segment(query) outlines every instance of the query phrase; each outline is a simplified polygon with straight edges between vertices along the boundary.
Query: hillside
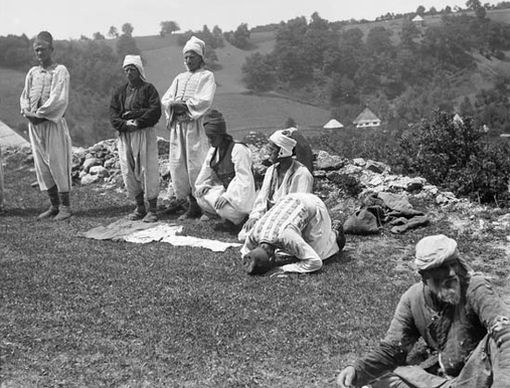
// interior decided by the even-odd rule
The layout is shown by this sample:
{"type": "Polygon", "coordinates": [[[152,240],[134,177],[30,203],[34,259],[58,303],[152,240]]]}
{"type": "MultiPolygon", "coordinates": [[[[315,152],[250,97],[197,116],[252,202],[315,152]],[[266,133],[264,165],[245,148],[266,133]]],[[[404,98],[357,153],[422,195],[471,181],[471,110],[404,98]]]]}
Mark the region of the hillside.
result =
{"type": "MultiPolygon", "coordinates": [[[[221,69],[214,71],[218,86],[214,106],[225,114],[230,131],[240,137],[251,130],[259,130],[263,132],[269,132],[278,127],[282,127],[289,117],[294,119],[302,129],[313,130],[314,135],[320,127],[331,118],[330,108],[314,106],[274,94],[255,95],[248,92],[242,82],[242,67],[247,56],[256,52],[269,53],[275,45],[274,32],[253,32],[250,39],[256,46],[254,50],[244,51],[236,48],[225,41],[225,47],[216,50],[221,69]]],[[[175,75],[184,70],[181,48],[178,44],[176,36],[145,36],[135,38],[145,60],[148,80],[156,86],[161,95],[166,91],[175,75]]],[[[510,75],[510,63],[508,59],[500,60],[494,58],[488,59],[481,55],[474,53],[477,71],[470,73],[461,72],[452,75],[458,102],[465,96],[473,96],[482,89],[491,88],[497,75],[510,75]]],[[[18,128],[25,122],[18,116],[18,99],[23,85],[24,73],[0,68],[0,119],[13,128],[18,128]]],[[[366,34],[373,27],[382,26],[392,31],[392,40],[397,44],[403,18],[386,21],[380,21],[358,24],[350,24],[344,29],[359,28],[366,34]]],[[[510,23],[510,9],[488,11],[487,16],[495,21],[510,23]]],[[[424,26],[429,26],[440,22],[440,16],[425,16],[424,26]]],[[[159,135],[167,137],[168,133],[164,127],[164,118],[158,123],[159,135]]],[[[115,40],[107,40],[108,45],[115,47],[115,40]]],[[[345,118],[337,117],[345,124],[345,118]]]]}

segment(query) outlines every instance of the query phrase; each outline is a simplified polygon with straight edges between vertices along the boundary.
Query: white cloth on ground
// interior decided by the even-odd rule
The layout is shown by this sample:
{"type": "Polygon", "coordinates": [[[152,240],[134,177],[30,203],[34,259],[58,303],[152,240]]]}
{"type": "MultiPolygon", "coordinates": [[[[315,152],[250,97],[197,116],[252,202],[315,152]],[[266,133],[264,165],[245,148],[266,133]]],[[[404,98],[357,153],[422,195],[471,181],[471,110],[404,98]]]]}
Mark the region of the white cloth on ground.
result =
{"type": "Polygon", "coordinates": [[[235,176],[229,184],[226,190],[214,171],[210,166],[214,155],[219,156],[213,147],[210,148],[203,164],[195,185],[197,190],[208,186],[209,190],[204,196],[197,197],[197,201],[200,207],[208,213],[217,214],[222,218],[229,220],[237,225],[247,216],[252,209],[256,194],[253,174],[251,168],[252,165],[251,152],[249,148],[242,144],[234,144],[231,155],[234,166],[235,176]],[[216,201],[221,195],[230,203],[220,209],[215,209],[214,205],[216,201]]]}
{"type": "Polygon", "coordinates": [[[48,120],[36,125],[29,123],[29,133],[37,179],[41,190],[47,190],[56,185],[59,192],[70,192],[71,186],[72,144],[64,114],[68,105],[70,76],[64,65],[57,65],[53,68],[47,69],[37,66],[30,69],[26,77],[24,89],[20,98],[21,111],[25,109],[33,113],[38,117],[48,120]]]}
{"type": "Polygon", "coordinates": [[[177,198],[182,199],[195,192],[195,183],[201,168],[209,147],[203,124],[203,116],[211,107],[216,89],[216,85],[213,73],[202,68],[192,73],[188,71],[180,74],[176,77],[162,99],[167,122],[167,126],[170,131],[170,141],[169,164],[173,190],[177,198]],[[179,101],[185,102],[189,112],[183,116],[175,113],[171,105],[179,101]]]}
{"type": "Polygon", "coordinates": [[[153,199],[158,197],[159,191],[159,175],[158,152],[156,129],[152,127],[137,130],[133,132],[123,132],[119,133],[118,142],[118,148],[119,160],[124,183],[127,189],[129,196],[133,199],[143,191],[147,199],[153,199]]]}
{"type": "Polygon", "coordinates": [[[283,271],[303,273],[316,271],[322,267],[322,261],[330,257],[339,251],[336,241],[336,234],[332,229],[331,219],[326,206],[316,195],[308,193],[291,193],[281,200],[259,220],[249,234],[240,252],[243,256],[262,243],[267,243],[299,259],[297,263],[288,264],[281,267],[283,271]]]}
{"type": "Polygon", "coordinates": [[[223,252],[230,247],[238,247],[242,244],[230,242],[225,242],[217,240],[205,239],[192,236],[185,236],[179,235],[183,229],[183,225],[169,224],[160,222],[154,223],[145,223],[142,221],[133,221],[122,219],[105,226],[99,226],[81,234],[82,237],[90,238],[100,240],[104,240],[125,241],[135,243],[163,242],[171,244],[175,246],[186,246],[204,248],[217,252],[223,252]]]}

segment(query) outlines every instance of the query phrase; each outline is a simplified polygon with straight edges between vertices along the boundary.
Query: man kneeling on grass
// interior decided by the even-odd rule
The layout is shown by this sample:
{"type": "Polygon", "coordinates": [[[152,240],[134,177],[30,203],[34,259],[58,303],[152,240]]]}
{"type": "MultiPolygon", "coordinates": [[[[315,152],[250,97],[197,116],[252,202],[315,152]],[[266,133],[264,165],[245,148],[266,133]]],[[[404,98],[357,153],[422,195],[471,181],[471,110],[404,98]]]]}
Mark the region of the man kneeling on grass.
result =
{"type": "Polygon", "coordinates": [[[271,270],[271,273],[276,275],[288,272],[303,273],[309,273],[319,270],[323,264],[323,260],[331,257],[340,251],[345,245],[345,238],[341,227],[336,232],[332,228],[332,222],[326,206],[316,195],[309,193],[291,193],[281,199],[266,213],[255,224],[249,234],[241,251],[248,274],[252,275],[265,273],[271,270]]]}
{"type": "Polygon", "coordinates": [[[346,367],[337,377],[337,384],[341,387],[361,387],[368,383],[371,388],[386,387],[444,388],[448,387],[481,388],[491,387],[496,388],[510,387],[510,315],[507,307],[494,292],[486,279],[480,276],[471,275],[469,267],[458,254],[456,241],[443,235],[424,237],[416,246],[415,264],[422,278],[422,282],[414,284],[401,298],[386,336],[377,348],[351,366],[346,367]],[[419,365],[405,366],[406,356],[419,337],[423,337],[432,355],[419,365]]]}
{"type": "Polygon", "coordinates": [[[216,225],[215,229],[231,232],[238,232],[251,209],[256,196],[254,179],[251,168],[252,164],[250,149],[246,145],[234,141],[232,137],[226,131],[226,123],[221,113],[215,109],[204,116],[204,126],[205,132],[211,146],[206,157],[195,183],[195,192],[196,200],[203,213],[201,220],[207,220],[211,216],[218,216],[224,221],[216,225]]]}

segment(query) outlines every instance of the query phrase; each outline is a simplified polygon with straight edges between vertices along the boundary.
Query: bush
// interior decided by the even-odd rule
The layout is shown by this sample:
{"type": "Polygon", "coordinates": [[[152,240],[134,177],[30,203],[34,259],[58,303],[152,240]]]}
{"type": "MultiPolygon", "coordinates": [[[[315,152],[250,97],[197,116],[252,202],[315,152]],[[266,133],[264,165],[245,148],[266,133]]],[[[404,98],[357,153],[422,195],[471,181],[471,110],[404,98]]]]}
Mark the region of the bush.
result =
{"type": "Polygon", "coordinates": [[[430,183],[446,187],[457,195],[462,196],[467,196],[482,203],[494,203],[498,205],[509,201],[508,184],[510,173],[510,147],[506,144],[492,142],[482,128],[475,127],[471,118],[465,118],[462,122],[454,121],[450,113],[436,111],[431,122],[424,122],[401,138],[400,145],[401,153],[400,165],[405,173],[418,174],[427,179],[430,183]]]}

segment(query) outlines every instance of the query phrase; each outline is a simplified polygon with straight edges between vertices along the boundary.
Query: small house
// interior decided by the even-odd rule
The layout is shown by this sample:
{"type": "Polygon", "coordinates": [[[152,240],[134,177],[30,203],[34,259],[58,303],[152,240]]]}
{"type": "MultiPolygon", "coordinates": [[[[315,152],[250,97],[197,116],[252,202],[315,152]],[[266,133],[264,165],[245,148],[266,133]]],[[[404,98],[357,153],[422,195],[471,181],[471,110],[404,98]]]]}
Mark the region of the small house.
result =
{"type": "Polygon", "coordinates": [[[359,114],[353,122],[357,129],[358,128],[375,127],[379,127],[381,124],[381,120],[367,107],[359,114]]]}
{"type": "Polygon", "coordinates": [[[326,123],[323,127],[325,129],[339,129],[344,127],[342,123],[341,123],[335,119],[332,119],[326,123]]]}

